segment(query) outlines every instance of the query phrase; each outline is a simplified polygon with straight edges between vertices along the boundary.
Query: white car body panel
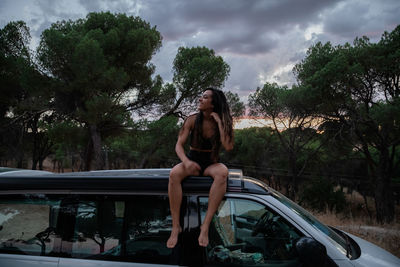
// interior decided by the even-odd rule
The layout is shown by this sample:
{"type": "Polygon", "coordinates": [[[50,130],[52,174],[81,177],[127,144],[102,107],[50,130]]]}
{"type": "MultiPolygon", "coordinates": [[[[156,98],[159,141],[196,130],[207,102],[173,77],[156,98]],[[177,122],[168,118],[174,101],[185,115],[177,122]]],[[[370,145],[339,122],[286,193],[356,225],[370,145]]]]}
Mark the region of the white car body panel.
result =
{"type": "Polygon", "coordinates": [[[361,256],[357,259],[351,261],[357,267],[365,266],[384,267],[392,267],[390,266],[396,267],[400,266],[400,259],[387,251],[365,240],[351,234],[346,233],[360,246],[361,252],[361,256]]]}
{"type": "Polygon", "coordinates": [[[20,266],[27,267],[57,267],[59,262],[59,258],[57,257],[34,256],[26,255],[0,254],[0,259],[1,267],[22,267],[20,266]]]}
{"type": "Polygon", "coordinates": [[[340,267],[353,267],[351,266],[360,267],[383,267],[400,266],[400,259],[387,251],[363,239],[345,232],[350,237],[357,243],[361,250],[361,256],[356,259],[351,259],[347,258],[344,252],[326,235],[307,222],[294,211],[273,197],[268,195],[265,196],[253,195],[251,199],[263,199],[268,205],[293,224],[298,226],[298,229],[303,231],[304,234],[313,238],[322,244],[326,247],[328,256],[340,267]]]}
{"type": "Polygon", "coordinates": [[[116,267],[147,267],[166,266],[178,266],[176,265],[152,264],[127,262],[106,261],[96,260],[75,259],[67,258],[61,258],[58,267],[69,267],[73,266],[86,267],[111,267],[109,266],[116,267]]]}

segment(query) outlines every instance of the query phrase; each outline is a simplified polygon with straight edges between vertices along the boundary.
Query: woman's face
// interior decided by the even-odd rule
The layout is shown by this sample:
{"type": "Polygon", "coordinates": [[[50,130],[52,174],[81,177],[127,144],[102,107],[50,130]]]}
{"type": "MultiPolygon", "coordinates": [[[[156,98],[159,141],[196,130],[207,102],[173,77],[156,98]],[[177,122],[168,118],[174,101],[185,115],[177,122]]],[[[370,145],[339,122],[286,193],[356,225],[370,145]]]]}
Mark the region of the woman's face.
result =
{"type": "Polygon", "coordinates": [[[201,111],[211,110],[212,111],[214,107],[212,103],[212,96],[213,92],[210,90],[205,90],[201,96],[200,96],[198,109],[201,111]]]}

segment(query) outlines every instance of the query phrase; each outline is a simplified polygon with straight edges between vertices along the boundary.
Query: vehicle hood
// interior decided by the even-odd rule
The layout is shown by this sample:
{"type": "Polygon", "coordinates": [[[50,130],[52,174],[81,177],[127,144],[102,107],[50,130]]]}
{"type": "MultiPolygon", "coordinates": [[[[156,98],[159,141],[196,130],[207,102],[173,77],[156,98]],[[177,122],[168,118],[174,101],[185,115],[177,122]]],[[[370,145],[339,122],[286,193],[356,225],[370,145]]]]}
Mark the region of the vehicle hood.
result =
{"type": "Polygon", "coordinates": [[[351,261],[355,266],[370,266],[379,267],[400,266],[400,258],[397,257],[385,250],[365,240],[353,235],[346,232],[346,234],[352,238],[359,246],[361,250],[361,254],[359,258],[351,261]]]}

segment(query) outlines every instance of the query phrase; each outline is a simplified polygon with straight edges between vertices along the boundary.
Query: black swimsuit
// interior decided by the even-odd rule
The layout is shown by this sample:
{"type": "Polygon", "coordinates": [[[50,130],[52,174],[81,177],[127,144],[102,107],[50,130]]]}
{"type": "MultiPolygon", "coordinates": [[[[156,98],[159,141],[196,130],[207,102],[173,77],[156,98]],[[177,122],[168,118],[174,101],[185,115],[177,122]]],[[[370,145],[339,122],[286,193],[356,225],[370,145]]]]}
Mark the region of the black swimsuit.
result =
{"type": "Polygon", "coordinates": [[[202,136],[199,138],[195,138],[195,134],[196,130],[194,128],[191,132],[191,147],[197,149],[201,150],[205,150],[208,152],[195,150],[191,149],[187,154],[187,156],[190,160],[194,161],[200,165],[201,169],[201,171],[200,175],[203,175],[205,169],[209,166],[217,162],[216,158],[214,161],[212,156],[213,156],[211,151],[213,148],[212,142],[213,144],[213,138],[205,138],[202,136]],[[196,140],[199,139],[201,140],[196,140]]]}
{"type": "Polygon", "coordinates": [[[203,175],[204,171],[206,168],[214,163],[215,163],[211,158],[211,152],[203,152],[194,150],[190,150],[187,154],[187,156],[190,160],[194,161],[199,164],[201,168],[201,172],[200,175],[203,175]]]}

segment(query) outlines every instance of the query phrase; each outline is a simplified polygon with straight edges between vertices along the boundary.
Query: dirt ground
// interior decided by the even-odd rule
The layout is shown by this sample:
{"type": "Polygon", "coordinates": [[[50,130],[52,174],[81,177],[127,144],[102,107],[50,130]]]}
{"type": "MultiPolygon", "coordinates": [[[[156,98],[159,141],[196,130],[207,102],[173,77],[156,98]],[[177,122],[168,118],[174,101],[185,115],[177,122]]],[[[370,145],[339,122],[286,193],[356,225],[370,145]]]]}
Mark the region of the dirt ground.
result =
{"type": "Polygon", "coordinates": [[[0,242],[3,236],[9,239],[22,240],[28,240],[34,238],[36,234],[37,234],[45,230],[49,225],[49,205],[40,205],[18,204],[0,204],[0,214],[6,215],[10,215],[8,219],[2,224],[3,228],[0,232],[0,242]],[[26,226],[29,221],[29,227],[26,226]]]}
{"type": "Polygon", "coordinates": [[[378,224],[375,219],[375,211],[373,203],[373,199],[368,199],[368,205],[372,216],[372,220],[369,216],[366,210],[364,201],[361,195],[354,191],[350,194],[347,194],[346,197],[349,202],[348,210],[342,213],[337,214],[333,213],[328,210],[323,213],[314,213],[315,216],[322,222],[328,225],[333,226],[357,236],[366,240],[390,252],[395,256],[400,257],[400,205],[396,206],[395,219],[393,223],[389,224],[378,224]]]}

